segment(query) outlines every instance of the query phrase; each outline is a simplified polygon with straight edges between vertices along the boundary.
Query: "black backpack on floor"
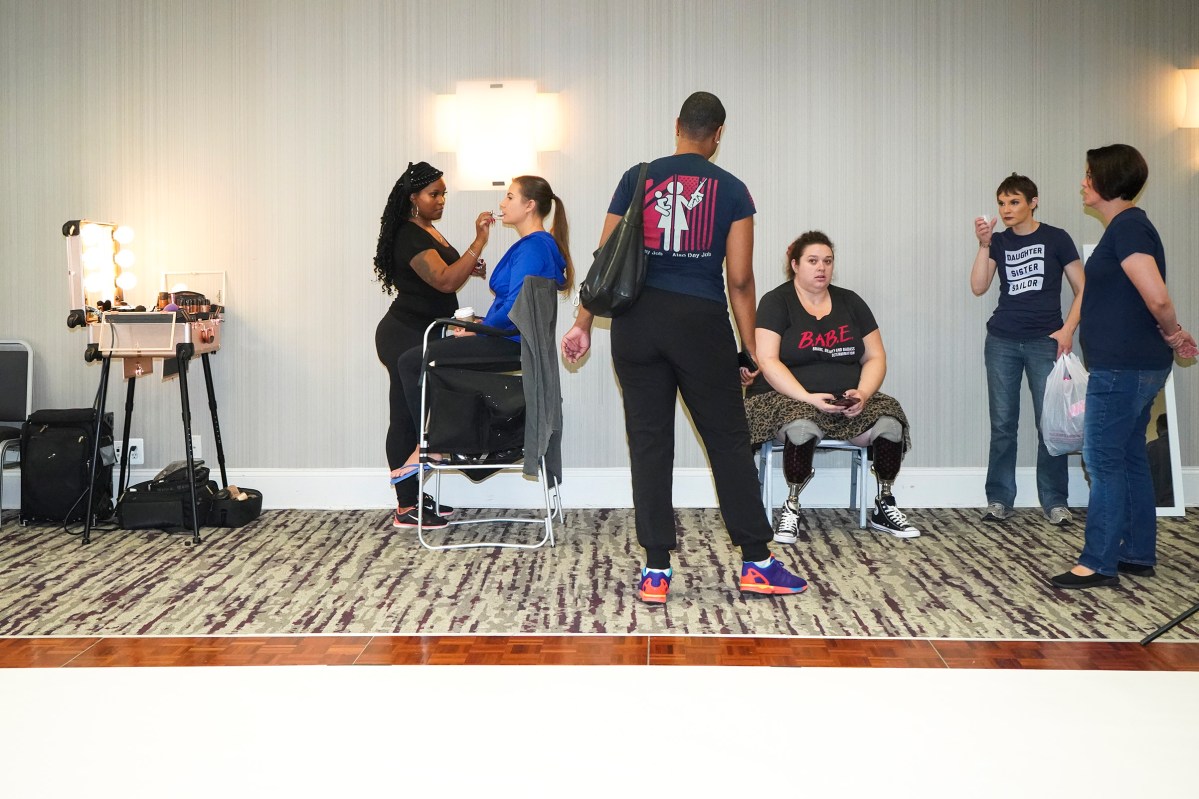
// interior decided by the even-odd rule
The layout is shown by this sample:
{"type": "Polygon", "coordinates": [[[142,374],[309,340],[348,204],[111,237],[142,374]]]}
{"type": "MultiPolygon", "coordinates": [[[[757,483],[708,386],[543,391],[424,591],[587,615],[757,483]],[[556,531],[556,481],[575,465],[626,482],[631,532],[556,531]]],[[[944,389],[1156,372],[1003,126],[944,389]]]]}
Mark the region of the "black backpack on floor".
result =
{"type": "MultiPolygon", "coordinates": [[[[82,521],[85,517],[86,496],[91,467],[97,410],[87,409],[43,410],[33,412],[22,427],[21,450],[21,497],[20,520],[23,526],[34,522],[53,522],[61,524],[82,521]]],[[[100,461],[95,472],[93,507],[97,521],[112,516],[112,477],[115,454],[113,443],[113,414],[106,413],[100,428],[100,461]]]]}

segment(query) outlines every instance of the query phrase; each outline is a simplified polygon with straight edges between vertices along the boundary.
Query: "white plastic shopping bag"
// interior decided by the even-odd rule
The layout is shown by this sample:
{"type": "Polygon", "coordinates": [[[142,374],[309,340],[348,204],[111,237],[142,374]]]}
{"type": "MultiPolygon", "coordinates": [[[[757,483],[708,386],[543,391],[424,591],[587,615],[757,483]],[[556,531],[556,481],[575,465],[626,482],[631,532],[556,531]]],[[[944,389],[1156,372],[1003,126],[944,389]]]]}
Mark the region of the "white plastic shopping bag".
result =
{"type": "Polygon", "coordinates": [[[1083,446],[1085,403],[1089,375],[1076,355],[1069,353],[1058,358],[1046,382],[1041,418],[1041,431],[1046,448],[1050,454],[1056,456],[1081,450],[1083,446]]]}

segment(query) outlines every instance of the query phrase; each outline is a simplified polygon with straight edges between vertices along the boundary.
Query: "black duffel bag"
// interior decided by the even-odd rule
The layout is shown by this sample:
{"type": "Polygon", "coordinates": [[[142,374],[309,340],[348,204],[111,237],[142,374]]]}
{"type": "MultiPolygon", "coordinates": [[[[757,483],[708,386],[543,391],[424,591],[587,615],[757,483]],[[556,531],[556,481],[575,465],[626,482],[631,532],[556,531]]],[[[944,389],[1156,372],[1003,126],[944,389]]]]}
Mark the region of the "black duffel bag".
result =
{"type": "MultiPolygon", "coordinates": [[[[84,520],[96,428],[96,409],[35,410],[21,428],[21,497],[20,520],[23,525],[38,522],[72,523],[84,520]]],[[[92,502],[95,520],[104,520],[112,516],[112,476],[115,453],[113,445],[113,415],[105,412],[100,430],[100,457],[95,473],[92,502]]]]}
{"type": "MultiPolygon", "coordinates": [[[[117,507],[117,518],[120,529],[160,529],[166,531],[192,530],[192,487],[186,478],[186,468],[177,468],[164,476],[129,487],[121,497],[117,507]]],[[[217,482],[209,480],[209,469],[196,464],[193,474],[197,504],[196,517],[201,527],[208,523],[213,500],[218,490],[217,482]]]]}

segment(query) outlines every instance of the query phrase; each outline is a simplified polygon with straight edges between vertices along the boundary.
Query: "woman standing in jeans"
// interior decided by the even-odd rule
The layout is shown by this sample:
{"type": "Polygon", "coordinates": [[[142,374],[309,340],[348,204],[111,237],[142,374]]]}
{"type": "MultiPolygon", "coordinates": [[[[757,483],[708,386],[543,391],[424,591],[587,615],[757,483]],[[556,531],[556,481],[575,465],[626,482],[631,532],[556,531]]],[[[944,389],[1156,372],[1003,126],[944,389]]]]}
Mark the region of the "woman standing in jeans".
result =
{"type": "Polygon", "coordinates": [[[1148,167],[1142,155],[1130,145],[1116,144],[1087,151],[1087,172],[1082,184],[1083,203],[1099,213],[1107,227],[1085,267],[1087,284],[1082,307],[1081,340],[1090,374],[1087,390],[1083,455],[1091,480],[1084,547],[1074,569],[1051,578],[1057,588],[1085,588],[1119,584],[1118,572],[1151,578],[1156,561],[1156,515],[1153,485],[1146,452],[1146,430],[1152,405],[1169,375],[1175,350],[1184,358],[1197,355],[1195,339],[1181,327],[1165,284],[1166,266],[1161,238],[1145,213],[1133,204],[1148,178],[1148,167]]]}
{"type": "Polygon", "coordinates": [[[1045,384],[1057,358],[1072,351],[1073,334],[1079,323],[1085,275],[1073,241],[1064,230],[1037,221],[1034,217],[1039,190],[1031,179],[1014,173],[1000,183],[996,193],[999,216],[989,221],[982,216],[975,220],[975,233],[980,246],[971,271],[971,289],[977,297],[987,292],[997,272],[1001,280],[998,304],[988,324],[984,355],[987,377],[990,423],[990,445],[986,489],[988,505],[981,515],[984,521],[1002,521],[1011,515],[1016,495],[1015,474],[1022,374],[1027,374],[1038,434],[1037,479],[1038,497],[1046,518],[1054,525],[1064,525],[1073,519],[1067,507],[1068,456],[1050,456],[1039,430],[1045,384]],[[1063,273],[1074,291],[1074,301],[1063,323],[1060,298],[1063,273]],[[1006,230],[993,233],[1001,217],[1006,230]]]}

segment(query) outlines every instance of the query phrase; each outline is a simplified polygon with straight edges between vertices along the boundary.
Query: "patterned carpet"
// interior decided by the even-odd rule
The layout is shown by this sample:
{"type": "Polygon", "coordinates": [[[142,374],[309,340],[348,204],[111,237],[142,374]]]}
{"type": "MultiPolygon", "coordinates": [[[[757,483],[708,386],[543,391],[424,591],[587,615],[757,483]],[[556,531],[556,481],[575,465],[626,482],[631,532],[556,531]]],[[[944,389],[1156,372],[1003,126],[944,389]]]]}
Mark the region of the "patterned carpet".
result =
{"type": "MultiPolygon", "coordinates": [[[[982,525],[973,510],[921,509],[908,514],[925,534],[908,542],[857,528],[848,510],[808,510],[811,532],[798,544],[774,549],[813,584],[800,598],[741,597],[735,587],[736,559],[716,510],[686,509],[676,512],[681,534],[668,606],[649,607],[636,600],[635,576],[639,563],[630,510],[568,510],[555,547],[532,552],[486,549],[438,553],[421,550],[413,534],[392,532],[387,511],[267,511],[259,521],[242,529],[205,528],[203,544],[192,548],[188,536],[148,531],[99,533],[88,547],[60,529],[5,524],[0,530],[0,635],[411,634],[475,634],[554,633],[1135,640],[1199,600],[1199,543],[1194,526],[1199,514],[1159,521],[1159,575],[1151,580],[1123,577],[1121,587],[1060,593],[1044,579],[1065,569],[1081,545],[1081,520],[1064,530],[1051,527],[1033,510],[1023,510],[1003,525],[982,525]]],[[[1199,615],[1166,636],[1168,640],[1199,640],[1199,615]]],[[[447,534],[457,541],[477,536],[468,526],[447,534]]],[[[532,526],[511,533],[528,539],[532,526]]]]}

